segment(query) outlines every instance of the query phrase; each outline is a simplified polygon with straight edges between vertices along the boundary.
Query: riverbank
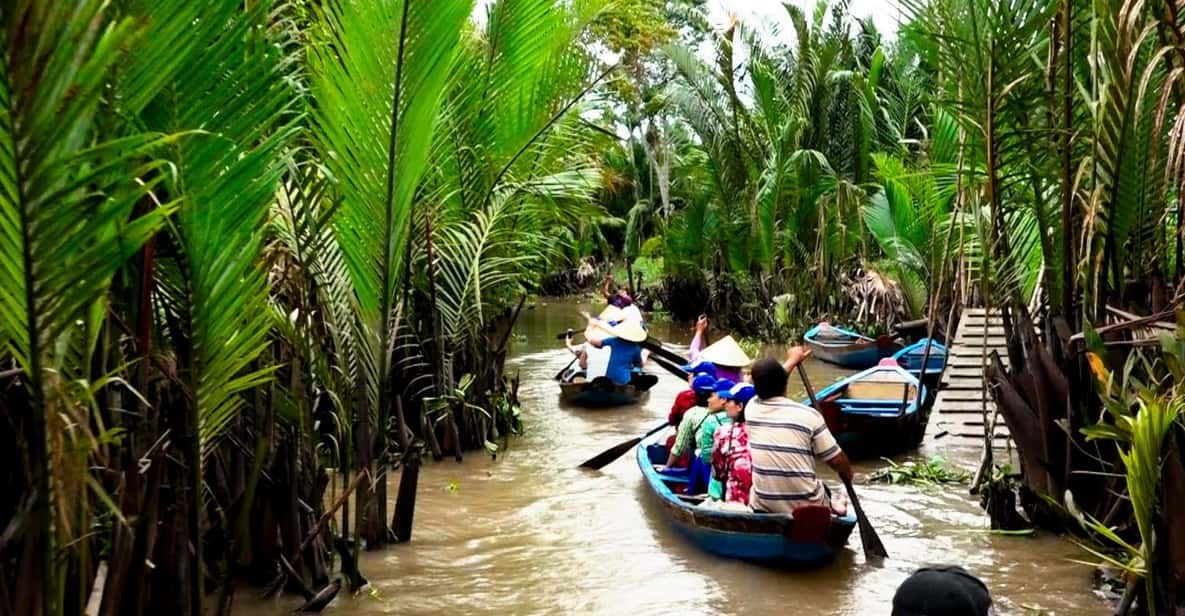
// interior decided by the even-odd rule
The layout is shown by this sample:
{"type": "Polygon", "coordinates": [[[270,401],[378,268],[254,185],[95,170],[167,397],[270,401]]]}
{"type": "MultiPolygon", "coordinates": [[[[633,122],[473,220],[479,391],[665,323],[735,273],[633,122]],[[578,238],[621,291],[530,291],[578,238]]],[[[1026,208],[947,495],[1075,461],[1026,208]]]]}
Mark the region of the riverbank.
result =
{"type": "MultiPolygon", "coordinates": [[[[634,462],[628,455],[595,474],[575,469],[579,462],[608,445],[635,436],[662,419],[682,383],[665,376],[639,406],[603,411],[558,408],[553,375],[569,357],[555,347],[554,334],[573,324],[581,305],[551,300],[520,316],[508,371],[520,373],[525,435],[511,440],[497,458],[470,456],[462,465],[448,461],[425,465],[421,472],[413,542],[362,555],[361,566],[374,591],[352,598],[343,593],[325,612],[369,615],[389,613],[544,614],[567,613],[780,613],[792,604],[817,614],[884,615],[896,586],[915,568],[931,562],[959,563],[981,576],[991,588],[1000,614],[1026,614],[1029,607],[1051,614],[1107,614],[1106,606],[1090,594],[1092,569],[1069,561],[1085,555],[1069,542],[1057,536],[1014,537],[989,534],[985,515],[963,486],[924,488],[863,483],[881,462],[860,463],[857,476],[860,497],[892,557],[881,568],[865,562],[856,536],[836,562],[814,572],[785,572],[714,558],[695,549],[671,530],[644,490],[634,462]]],[[[235,614],[284,615],[300,601],[292,596],[263,601],[242,593],[235,614]]],[[[976,463],[978,451],[948,447],[940,440],[920,451],[968,467],[976,463]]],[[[813,360],[807,367],[817,388],[839,377],[843,372],[813,360]]],[[[654,328],[665,339],[686,342],[688,327],[657,321],[654,328]]]]}

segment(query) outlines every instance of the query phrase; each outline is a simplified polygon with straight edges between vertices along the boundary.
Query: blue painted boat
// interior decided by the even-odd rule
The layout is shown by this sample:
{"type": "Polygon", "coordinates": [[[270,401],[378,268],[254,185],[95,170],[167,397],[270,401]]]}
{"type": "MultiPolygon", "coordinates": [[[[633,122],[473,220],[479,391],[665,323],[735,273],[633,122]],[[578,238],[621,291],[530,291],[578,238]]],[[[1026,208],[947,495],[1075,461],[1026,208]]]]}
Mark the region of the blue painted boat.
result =
{"type": "Polygon", "coordinates": [[[862,369],[874,366],[882,359],[890,356],[901,347],[886,335],[874,339],[850,330],[823,322],[812,327],[803,336],[805,344],[812,350],[814,356],[824,361],[852,369],[862,369]]]}
{"type": "Polygon", "coordinates": [[[850,457],[860,458],[890,455],[917,447],[924,435],[928,413],[922,406],[928,390],[919,378],[901,366],[895,359],[886,358],[876,366],[842,379],[819,392],[817,396],[820,411],[824,417],[830,430],[850,457]]]}
{"type": "Polygon", "coordinates": [[[918,376],[936,374],[940,375],[944,369],[947,357],[947,349],[942,343],[925,338],[903,348],[892,356],[902,367],[918,376]],[[922,375],[922,361],[926,361],[925,375],[922,375]],[[930,347],[928,358],[926,348],[928,343],[930,347]]]}
{"type": "Polygon", "coordinates": [[[928,413],[936,395],[947,360],[947,349],[943,344],[926,338],[922,339],[904,348],[892,356],[900,365],[920,380],[925,387],[926,395],[922,402],[923,412],[928,413]],[[921,369],[924,360],[926,369],[921,369]],[[930,347],[928,357],[926,346],[930,347]]]}
{"type": "Polygon", "coordinates": [[[655,465],[666,464],[668,452],[665,443],[665,436],[661,431],[643,440],[637,447],[637,460],[646,486],[658,501],[664,514],[679,534],[706,552],[719,556],[744,560],[771,566],[800,568],[820,565],[832,559],[845,545],[856,523],[856,518],[852,510],[843,516],[833,515],[827,507],[813,505],[798,509],[798,522],[794,515],[713,510],[698,505],[704,497],[682,495],[681,491],[686,482],[686,476],[667,474],[656,470],[655,465]]]}

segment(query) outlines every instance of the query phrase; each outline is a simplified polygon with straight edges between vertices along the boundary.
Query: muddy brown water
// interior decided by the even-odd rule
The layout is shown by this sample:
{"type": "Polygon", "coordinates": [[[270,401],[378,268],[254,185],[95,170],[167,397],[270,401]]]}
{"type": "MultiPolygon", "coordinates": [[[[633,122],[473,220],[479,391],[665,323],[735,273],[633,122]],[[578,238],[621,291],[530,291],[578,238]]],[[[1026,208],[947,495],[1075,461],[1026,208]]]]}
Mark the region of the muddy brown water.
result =
{"type": "MultiPolygon", "coordinates": [[[[670,614],[783,614],[888,615],[894,589],[917,567],[933,563],[958,563],[981,577],[991,589],[998,614],[1102,615],[1110,612],[1091,592],[1091,568],[1071,561],[1090,558],[1066,539],[1053,536],[1017,537],[988,534],[986,517],[965,487],[931,488],[863,484],[864,477],[883,463],[859,463],[856,491],[891,556],[880,567],[865,562],[857,531],[837,559],[819,570],[804,572],[779,571],[704,554],[675,534],[643,485],[631,452],[599,473],[574,468],[583,460],[613,444],[640,434],[665,417],[674,396],[686,384],[666,375],[637,406],[608,410],[561,409],[553,376],[571,357],[557,346],[553,335],[579,323],[579,304],[562,302],[536,306],[521,316],[510,370],[519,370],[523,380],[520,394],[526,431],[494,459],[474,451],[461,465],[451,461],[425,464],[420,479],[413,542],[363,554],[361,569],[371,582],[371,589],[352,598],[343,591],[324,614],[608,614],[650,616],[670,614]]],[[[235,615],[285,615],[302,601],[292,596],[263,601],[255,588],[238,593],[235,615]]],[[[942,445],[923,449],[918,456],[940,455],[950,462],[971,466],[979,452],[942,445]]],[[[847,373],[814,360],[807,366],[816,389],[847,373]]],[[[687,343],[691,328],[655,322],[651,330],[668,341],[687,343]]]]}

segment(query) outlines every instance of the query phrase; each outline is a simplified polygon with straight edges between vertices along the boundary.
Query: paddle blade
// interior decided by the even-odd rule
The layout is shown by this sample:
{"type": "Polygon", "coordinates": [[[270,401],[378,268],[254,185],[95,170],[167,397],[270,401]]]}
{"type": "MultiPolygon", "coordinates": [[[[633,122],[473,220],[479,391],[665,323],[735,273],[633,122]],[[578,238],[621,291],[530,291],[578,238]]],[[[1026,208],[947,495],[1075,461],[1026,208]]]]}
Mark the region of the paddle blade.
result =
{"type": "Polygon", "coordinates": [[[888,557],[888,553],[879,537],[869,521],[849,480],[844,479],[844,484],[850,501],[855,510],[861,538],[862,546],[867,559],[883,559],[888,557]]]}
{"type": "Polygon", "coordinates": [[[641,393],[649,391],[658,382],[658,378],[656,375],[648,374],[639,374],[633,376],[630,384],[635,388],[637,392],[641,393]]]}
{"type": "Polygon", "coordinates": [[[650,335],[644,342],[640,343],[642,347],[650,350],[653,355],[660,357],[672,363],[676,366],[680,366],[687,362],[686,358],[679,354],[665,348],[660,340],[650,335]]]}
{"type": "Polygon", "coordinates": [[[578,467],[593,470],[599,470],[611,463],[638,445],[641,441],[643,437],[635,437],[619,444],[593,457],[579,465],[578,467]]]}
{"type": "Polygon", "coordinates": [[[657,355],[651,355],[650,360],[680,380],[687,381],[688,376],[686,372],[682,370],[679,366],[657,355]]]}
{"type": "Polygon", "coordinates": [[[663,421],[652,428],[642,436],[630,439],[615,446],[582,463],[579,467],[592,470],[599,470],[612,462],[627,452],[635,447],[644,439],[666,428],[668,424],[663,421]]]}

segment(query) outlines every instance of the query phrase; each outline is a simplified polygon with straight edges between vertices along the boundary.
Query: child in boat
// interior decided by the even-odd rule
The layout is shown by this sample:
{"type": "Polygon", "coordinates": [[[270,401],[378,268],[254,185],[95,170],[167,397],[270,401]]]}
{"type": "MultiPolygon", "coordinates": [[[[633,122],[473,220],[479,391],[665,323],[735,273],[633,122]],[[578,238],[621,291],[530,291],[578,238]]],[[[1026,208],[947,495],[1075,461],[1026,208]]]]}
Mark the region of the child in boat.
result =
{"type": "Polygon", "coordinates": [[[725,400],[725,410],[731,423],[723,424],[716,428],[713,434],[713,444],[711,448],[711,459],[713,474],[709,487],[709,495],[712,499],[748,505],[752,481],[751,468],[751,459],[746,428],[744,422],[744,405],[756,394],[753,386],[746,383],[735,384],[729,391],[717,394],[725,400]]]}

